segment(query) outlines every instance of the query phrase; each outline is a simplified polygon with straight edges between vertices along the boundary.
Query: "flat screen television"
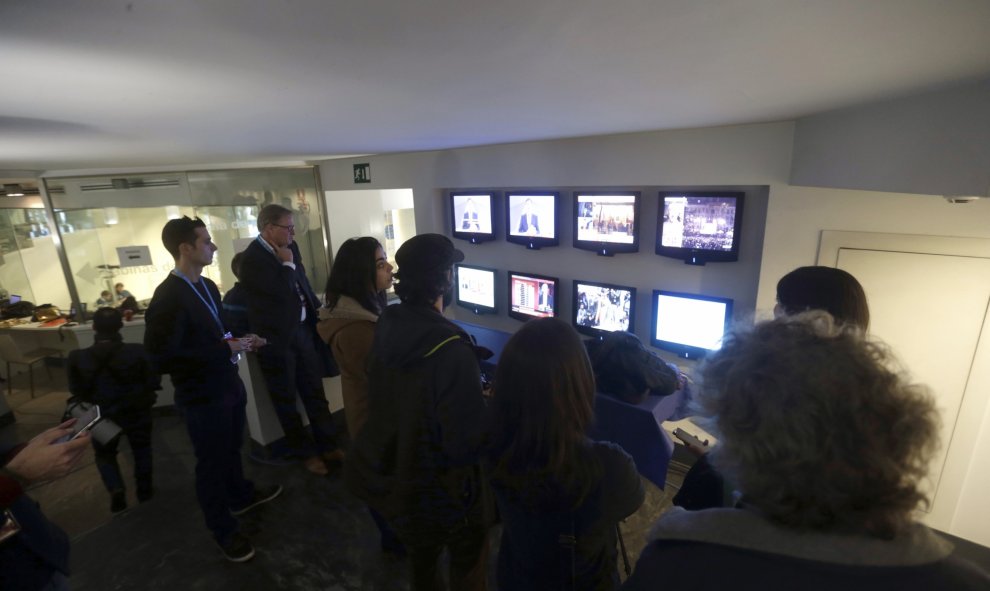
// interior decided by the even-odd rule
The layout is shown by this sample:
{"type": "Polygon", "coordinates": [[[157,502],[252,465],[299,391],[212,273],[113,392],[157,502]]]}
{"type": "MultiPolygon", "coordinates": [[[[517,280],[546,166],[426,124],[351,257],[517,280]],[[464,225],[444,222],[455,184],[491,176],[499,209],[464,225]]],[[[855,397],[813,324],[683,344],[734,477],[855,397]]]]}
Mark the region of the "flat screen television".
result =
{"type": "Polygon", "coordinates": [[[556,317],[556,300],[559,283],[557,278],[550,277],[528,273],[509,271],[508,276],[509,306],[508,316],[524,321],[533,318],[556,317]]]}
{"type": "Polygon", "coordinates": [[[723,336],[732,319],[733,299],[658,290],[653,290],[651,344],[660,349],[671,352],[682,358],[699,359],[711,351],[720,349],[723,336]]]}
{"type": "Polygon", "coordinates": [[[602,336],[606,333],[617,331],[633,331],[634,319],[636,288],[581,280],[573,280],[573,323],[577,331],[592,336],[602,336]]]}
{"type": "Polygon", "coordinates": [[[617,253],[639,252],[639,204],[640,194],[636,192],[609,192],[605,193],[575,192],[573,239],[573,246],[578,249],[594,251],[603,256],[611,256],[617,253]]]}
{"type": "Polygon", "coordinates": [[[494,213],[494,194],[481,192],[451,192],[449,196],[451,217],[451,229],[453,237],[475,243],[495,240],[494,213]]]}
{"type": "Polygon", "coordinates": [[[661,192],[658,212],[656,254],[683,260],[689,264],[703,265],[708,262],[730,262],[738,260],[744,196],[742,192],[661,192]]]}
{"type": "Polygon", "coordinates": [[[455,298],[457,304],[472,311],[476,314],[497,313],[495,287],[496,273],[494,269],[458,264],[454,266],[456,271],[455,298]]]}
{"type": "Polygon", "coordinates": [[[505,200],[506,240],[511,243],[520,244],[532,249],[550,246],[555,246],[559,244],[558,230],[556,224],[559,195],[554,192],[507,192],[505,200]]]}

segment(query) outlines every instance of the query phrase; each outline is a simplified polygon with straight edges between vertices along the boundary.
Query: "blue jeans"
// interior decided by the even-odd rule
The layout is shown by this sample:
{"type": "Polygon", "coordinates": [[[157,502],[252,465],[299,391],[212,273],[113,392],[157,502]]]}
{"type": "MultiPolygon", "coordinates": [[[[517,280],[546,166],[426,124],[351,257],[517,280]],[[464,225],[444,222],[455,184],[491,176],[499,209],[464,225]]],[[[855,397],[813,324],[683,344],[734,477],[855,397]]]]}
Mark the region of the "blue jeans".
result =
{"type": "Polygon", "coordinates": [[[242,384],[238,383],[239,391],[232,397],[217,397],[223,400],[206,404],[184,406],[182,410],[196,457],[195,482],[197,497],[207,525],[219,543],[224,544],[238,529],[238,522],[230,513],[231,508],[245,507],[253,498],[255,485],[244,477],[241,456],[246,420],[246,395],[242,384]]]}

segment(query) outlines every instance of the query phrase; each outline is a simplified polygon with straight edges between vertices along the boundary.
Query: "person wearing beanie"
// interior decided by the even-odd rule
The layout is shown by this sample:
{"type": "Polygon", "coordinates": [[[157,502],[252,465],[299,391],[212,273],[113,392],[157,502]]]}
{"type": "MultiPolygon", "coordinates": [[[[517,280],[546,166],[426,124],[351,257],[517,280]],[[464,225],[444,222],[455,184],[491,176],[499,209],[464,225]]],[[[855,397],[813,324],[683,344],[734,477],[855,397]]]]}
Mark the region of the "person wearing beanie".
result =
{"type": "MultiPolygon", "coordinates": [[[[152,425],[151,409],[156,399],[156,390],[160,389],[160,376],[154,371],[142,345],[123,342],[119,332],[123,325],[122,314],[117,308],[104,307],[97,310],[93,315],[94,344],[86,349],[71,351],[68,358],[68,387],[73,399],[100,406],[101,415],[117,423],[128,440],[133,456],[137,500],[142,503],[153,496],[151,435],[152,425]]],[[[126,509],[127,505],[124,482],[117,461],[119,437],[103,444],[92,439],[97,467],[104,484],[111,496],[111,513],[118,513],[126,509]]]]}
{"type": "Polygon", "coordinates": [[[394,289],[401,303],[386,307],[377,320],[368,363],[368,418],[353,442],[343,469],[348,488],[386,519],[408,551],[412,591],[441,589],[436,582],[443,579],[438,560],[446,547],[449,552],[450,589],[476,590],[486,589],[486,537],[485,488],[480,469],[485,417],[479,363],[479,350],[463,330],[443,316],[443,309],[450,301],[453,284],[453,264],[465,258],[446,236],[421,233],[402,244],[394,256],[398,267],[394,289]]]}

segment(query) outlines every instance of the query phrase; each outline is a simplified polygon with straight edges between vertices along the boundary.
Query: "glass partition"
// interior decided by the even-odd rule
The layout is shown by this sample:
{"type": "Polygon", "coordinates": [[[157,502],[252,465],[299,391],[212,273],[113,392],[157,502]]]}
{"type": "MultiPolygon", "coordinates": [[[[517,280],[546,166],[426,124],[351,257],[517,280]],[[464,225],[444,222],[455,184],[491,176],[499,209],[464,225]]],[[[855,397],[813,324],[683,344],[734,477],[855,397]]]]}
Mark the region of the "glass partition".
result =
{"type": "Polygon", "coordinates": [[[13,296],[37,304],[50,303],[68,309],[70,298],[58,260],[54,240],[50,234],[47,216],[39,198],[33,198],[25,207],[0,209],[0,305],[13,296]]]}
{"type": "MultiPolygon", "coordinates": [[[[236,282],[229,265],[232,257],[258,235],[257,215],[260,208],[269,203],[278,203],[293,211],[296,237],[309,278],[317,292],[322,292],[328,272],[328,257],[315,170],[311,167],[147,174],[134,176],[47,179],[46,183],[78,299],[92,310],[104,291],[114,292],[114,286],[119,283],[142,304],[150,300],[156,287],[174,267],[173,259],[161,243],[161,229],[168,220],[186,215],[201,218],[206,224],[218,248],[213,264],[203,271],[224,292],[236,282]]],[[[54,250],[46,263],[60,276],[45,279],[43,288],[46,292],[57,293],[61,284],[65,306],[70,298],[54,250]]],[[[0,221],[0,249],[3,243],[5,229],[0,221]]],[[[26,273],[33,279],[36,271],[30,267],[26,273]]]]}

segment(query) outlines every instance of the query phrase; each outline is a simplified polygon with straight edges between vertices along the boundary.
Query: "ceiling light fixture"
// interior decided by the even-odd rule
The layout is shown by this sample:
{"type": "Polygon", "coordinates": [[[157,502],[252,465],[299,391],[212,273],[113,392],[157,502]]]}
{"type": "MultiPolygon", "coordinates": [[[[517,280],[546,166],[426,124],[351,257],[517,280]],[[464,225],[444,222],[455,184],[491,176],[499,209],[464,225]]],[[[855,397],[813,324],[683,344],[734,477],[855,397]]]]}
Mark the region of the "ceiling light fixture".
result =
{"type": "Polygon", "coordinates": [[[10,197],[20,197],[24,196],[23,187],[19,184],[16,183],[12,184],[3,184],[5,196],[10,197]]]}

